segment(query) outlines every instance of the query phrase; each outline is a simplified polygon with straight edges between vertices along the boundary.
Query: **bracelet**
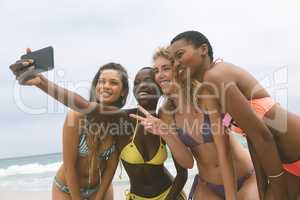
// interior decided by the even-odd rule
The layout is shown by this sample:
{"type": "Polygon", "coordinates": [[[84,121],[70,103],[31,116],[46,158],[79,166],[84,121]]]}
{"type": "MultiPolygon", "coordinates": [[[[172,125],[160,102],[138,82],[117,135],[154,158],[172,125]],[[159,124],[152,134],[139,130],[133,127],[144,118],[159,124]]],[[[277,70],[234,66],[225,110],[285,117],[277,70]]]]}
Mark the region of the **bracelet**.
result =
{"type": "Polygon", "coordinates": [[[284,170],[279,173],[275,175],[269,175],[268,178],[273,179],[278,178],[284,174],[286,172],[284,170]]]}

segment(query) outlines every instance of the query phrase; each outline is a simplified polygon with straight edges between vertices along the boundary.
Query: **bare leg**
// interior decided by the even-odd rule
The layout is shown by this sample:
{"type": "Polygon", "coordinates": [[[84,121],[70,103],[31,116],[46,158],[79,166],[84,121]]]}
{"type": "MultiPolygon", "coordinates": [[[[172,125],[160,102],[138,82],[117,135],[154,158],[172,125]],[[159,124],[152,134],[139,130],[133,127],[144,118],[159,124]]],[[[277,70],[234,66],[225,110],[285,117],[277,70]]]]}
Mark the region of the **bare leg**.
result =
{"type": "Polygon", "coordinates": [[[258,200],[259,198],[258,190],[256,180],[255,174],[254,174],[246,180],[243,185],[238,192],[238,200],[258,200]]]}

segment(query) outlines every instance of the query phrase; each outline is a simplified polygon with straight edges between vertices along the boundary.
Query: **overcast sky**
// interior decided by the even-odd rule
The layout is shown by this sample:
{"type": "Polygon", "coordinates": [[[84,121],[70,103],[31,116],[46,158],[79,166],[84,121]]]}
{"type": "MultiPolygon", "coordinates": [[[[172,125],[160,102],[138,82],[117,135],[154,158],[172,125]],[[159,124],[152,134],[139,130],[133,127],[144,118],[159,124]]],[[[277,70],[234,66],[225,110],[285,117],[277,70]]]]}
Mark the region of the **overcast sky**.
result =
{"type": "MultiPolygon", "coordinates": [[[[0,45],[0,84],[1,92],[0,105],[1,113],[0,118],[1,132],[0,158],[57,152],[61,152],[61,129],[67,110],[35,88],[31,87],[19,87],[8,69],[9,64],[15,62],[24,52],[26,47],[30,47],[34,50],[50,45],[54,47],[55,55],[55,70],[47,74],[50,79],[81,94],[86,97],[89,84],[98,67],[108,62],[119,62],[129,70],[131,83],[137,70],[142,67],[151,65],[151,57],[156,48],[167,44],[176,34],[188,30],[197,30],[205,34],[211,42],[216,56],[247,69],[260,80],[276,76],[279,69],[283,69],[280,73],[283,78],[284,88],[288,89],[288,108],[300,114],[298,87],[300,83],[299,79],[300,53],[300,2],[296,0],[287,0],[283,1],[271,0],[262,1],[254,0],[248,2],[237,0],[218,1],[214,0],[206,1],[195,0],[191,1],[165,0],[140,1],[136,0],[93,0],[78,1],[70,0],[46,0],[34,1],[0,0],[0,20],[1,24],[0,45]]],[[[128,102],[128,106],[136,104],[131,96],[128,102]]]]}

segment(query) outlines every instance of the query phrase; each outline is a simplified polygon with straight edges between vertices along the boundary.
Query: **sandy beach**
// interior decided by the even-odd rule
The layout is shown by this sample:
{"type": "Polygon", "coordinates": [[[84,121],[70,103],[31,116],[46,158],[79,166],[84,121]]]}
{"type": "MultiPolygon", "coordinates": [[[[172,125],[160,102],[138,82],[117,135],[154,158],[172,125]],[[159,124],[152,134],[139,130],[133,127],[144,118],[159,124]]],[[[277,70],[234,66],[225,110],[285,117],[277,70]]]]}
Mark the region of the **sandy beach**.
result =
{"type": "MultiPolygon", "coordinates": [[[[12,190],[9,188],[0,188],[0,200],[51,200],[51,190],[37,191],[24,191],[12,190]]],[[[117,183],[116,183],[112,186],[114,186],[114,199],[117,200],[121,200],[125,199],[124,196],[124,191],[129,188],[129,184],[117,183]]],[[[193,180],[193,176],[189,176],[189,178],[186,184],[184,189],[187,195],[193,180]]]]}

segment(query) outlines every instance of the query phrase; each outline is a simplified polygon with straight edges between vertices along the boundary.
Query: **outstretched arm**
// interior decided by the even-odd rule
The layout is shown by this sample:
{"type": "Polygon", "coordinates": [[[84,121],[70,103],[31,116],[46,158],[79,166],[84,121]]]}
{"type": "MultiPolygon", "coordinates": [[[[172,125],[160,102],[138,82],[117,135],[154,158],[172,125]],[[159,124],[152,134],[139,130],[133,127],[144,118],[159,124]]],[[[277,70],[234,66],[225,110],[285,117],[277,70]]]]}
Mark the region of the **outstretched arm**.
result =
{"type": "Polygon", "coordinates": [[[81,113],[89,113],[97,107],[97,103],[91,102],[88,101],[81,96],[74,92],[68,90],[54,83],[43,76],[42,75],[38,75],[40,79],[40,83],[35,86],[37,87],[47,94],[63,104],[68,107],[72,109],[81,113]]]}
{"type": "MultiPolygon", "coordinates": [[[[90,113],[97,105],[96,103],[92,103],[88,101],[76,93],[68,90],[48,80],[47,78],[40,74],[36,74],[38,75],[28,77],[26,81],[19,84],[26,85],[36,86],[47,94],[68,107],[72,109],[81,113],[90,113]]],[[[23,60],[19,60],[15,63],[11,65],[10,66],[11,71],[15,74],[17,80],[23,73],[24,73],[34,68],[34,60],[29,59],[25,59],[23,60]]],[[[26,49],[26,52],[29,53],[32,51],[30,49],[26,49]]]]}

